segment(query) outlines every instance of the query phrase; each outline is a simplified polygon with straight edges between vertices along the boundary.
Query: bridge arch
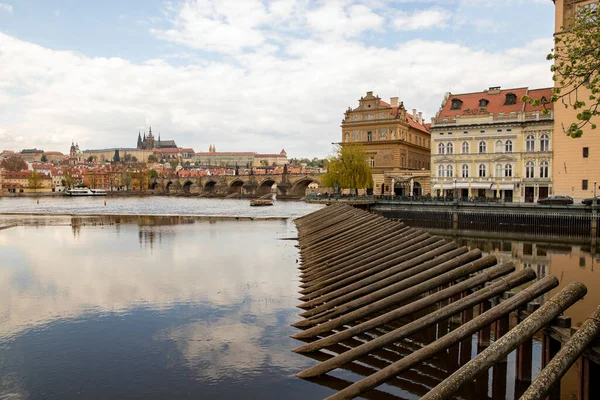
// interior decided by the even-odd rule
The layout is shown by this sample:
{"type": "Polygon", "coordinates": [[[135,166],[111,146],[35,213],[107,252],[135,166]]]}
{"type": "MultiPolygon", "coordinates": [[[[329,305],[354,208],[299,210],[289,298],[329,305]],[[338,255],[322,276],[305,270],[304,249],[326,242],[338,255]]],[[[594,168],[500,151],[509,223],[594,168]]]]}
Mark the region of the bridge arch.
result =
{"type": "Polygon", "coordinates": [[[185,182],[183,186],[183,191],[186,193],[190,193],[191,191],[191,187],[193,184],[193,182],[189,181],[189,180],[185,182]]]}
{"type": "Polygon", "coordinates": [[[260,196],[271,193],[272,189],[272,187],[276,182],[272,178],[268,178],[259,184],[259,185],[256,190],[256,194],[260,196]]]}
{"type": "Polygon", "coordinates": [[[152,182],[151,182],[149,187],[151,190],[155,190],[158,186],[159,185],[158,182],[154,181],[152,182]]]}
{"type": "Polygon", "coordinates": [[[207,192],[211,192],[215,190],[215,186],[217,185],[217,182],[213,180],[209,180],[211,181],[206,182],[204,186],[204,191],[207,192]]]}
{"type": "Polygon", "coordinates": [[[228,192],[229,194],[240,193],[242,189],[245,182],[242,180],[234,180],[229,186],[228,192]]]}
{"type": "Polygon", "coordinates": [[[319,183],[319,182],[311,178],[307,177],[302,179],[301,179],[293,183],[291,191],[292,194],[297,196],[304,197],[306,194],[306,190],[309,184],[314,183],[319,183]]]}
{"type": "Polygon", "coordinates": [[[168,181],[168,182],[165,186],[165,193],[169,193],[171,189],[172,185],[173,187],[173,183],[172,181],[168,181]]]}

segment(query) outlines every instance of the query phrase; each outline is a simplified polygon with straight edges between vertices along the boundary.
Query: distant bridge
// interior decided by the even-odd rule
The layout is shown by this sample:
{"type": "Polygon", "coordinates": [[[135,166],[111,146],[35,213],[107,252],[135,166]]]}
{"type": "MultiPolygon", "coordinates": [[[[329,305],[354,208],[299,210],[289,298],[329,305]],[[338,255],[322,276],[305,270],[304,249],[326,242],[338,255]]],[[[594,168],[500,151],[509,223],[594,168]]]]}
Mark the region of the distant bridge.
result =
{"type": "Polygon", "coordinates": [[[151,180],[149,188],[157,193],[192,194],[223,196],[238,194],[245,196],[261,196],[272,192],[272,187],[276,184],[278,196],[303,197],[309,184],[314,183],[321,184],[322,174],[269,174],[267,175],[227,175],[192,177],[182,177],[158,178],[151,180]]]}

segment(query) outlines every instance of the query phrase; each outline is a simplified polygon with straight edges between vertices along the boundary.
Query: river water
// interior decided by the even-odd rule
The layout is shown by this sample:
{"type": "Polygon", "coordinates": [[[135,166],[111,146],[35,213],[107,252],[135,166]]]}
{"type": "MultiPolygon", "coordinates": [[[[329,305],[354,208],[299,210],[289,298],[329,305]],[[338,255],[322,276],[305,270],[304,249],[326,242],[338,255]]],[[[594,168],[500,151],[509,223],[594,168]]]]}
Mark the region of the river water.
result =
{"type": "MultiPolygon", "coordinates": [[[[289,351],[301,344],[288,337],[297,331],[289,325],[299,319],[297,252],[293,219],[322,207],[298,202],[277,202],[271,207],[249,207],[248,201],[158,197],[140,197],[99,199],[41,198],[0,198],[0,203],[0,249],[0,399],[39,399],[104,398],[295,399],[325,398],[342,382],[360,379],[351,372],[335,371],[331,380],[310,382],[295,378],[294,374],[316,363],[308,358],[289,351]],[[204,217],[252,217],[236,220],[204,217]]],[[[520,267],[531,265],[541,275],[552,273],[559,278],[562,286],[575,279],[588,284],[588,296],[568,311],[576,327],[600,302],[598,258],[589,247],[525,241],[457,238],[458,243],[496,254],[500,260],[514,259],[520,267]]],[[[387,398],[386,392],[407,399],[417,399],[425,386],[413,383],[404,387],[383,385],[373,398],[387,398]]],[[[563,386],[563,398],[571,398],[576,390],[573,376],[563,386]]]]}

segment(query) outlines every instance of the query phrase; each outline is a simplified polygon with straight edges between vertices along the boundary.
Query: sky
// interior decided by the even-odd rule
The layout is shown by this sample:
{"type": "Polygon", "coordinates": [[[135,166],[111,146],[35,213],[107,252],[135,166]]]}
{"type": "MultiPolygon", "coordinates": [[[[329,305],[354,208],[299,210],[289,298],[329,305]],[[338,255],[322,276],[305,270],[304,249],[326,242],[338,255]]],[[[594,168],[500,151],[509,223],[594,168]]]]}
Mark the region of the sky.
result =
{"type": "Polygon", "coordinates": [[[48,151],[68,152],[72,139],[84,149],[136,146],[138,132],[151,131],[195,151],[206,151],[211,143],[220,151],[252,151],[271,154],[285,149],[290,157],[323,157],[332,153],[333,143],[341,140],[340,124],[347,107],[355,107],[368,90],[386,100],[398,96],[408,110],[418,109],[428,122],[439,108],[446,92],[461,93],[486,90],[490,86],[539,88],[553,86],[547,56],[552,46],[554,7],[552,0],[171,0],[0,0],[0,149],[17,150],[34,147],[48,151]]]}

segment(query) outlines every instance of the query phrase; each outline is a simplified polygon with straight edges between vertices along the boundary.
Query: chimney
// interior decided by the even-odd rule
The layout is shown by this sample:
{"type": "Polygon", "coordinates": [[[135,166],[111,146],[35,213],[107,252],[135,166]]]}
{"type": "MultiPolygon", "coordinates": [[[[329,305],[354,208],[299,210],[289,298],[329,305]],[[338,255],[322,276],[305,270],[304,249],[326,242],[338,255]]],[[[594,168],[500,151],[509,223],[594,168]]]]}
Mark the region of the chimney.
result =
{"type": "Polygon", "coordinates": [[[418,115],[418,123],[421,125],[423,125],[423,121],[422,112],[419,112],[418,115]]]}
{"type": "Polygon", "coordinates": [[[367,93],[367,97],[369,97],[373,96],[373,92],[372,91],[368,91],[367,93]]]}
{"type": "Polygon", "coordinates": [[[413,109],[412,112],[412,117],[413,121],[415,121],[416,123],[417,119],[417,109],[413,109]]]}
{"type": "Polygon", "coordinates": [[[391,97],[390,100],[390,104],[392,108],[397,108],[398,106],[398,102],[399,98],[397,97],[391,97]]]}

